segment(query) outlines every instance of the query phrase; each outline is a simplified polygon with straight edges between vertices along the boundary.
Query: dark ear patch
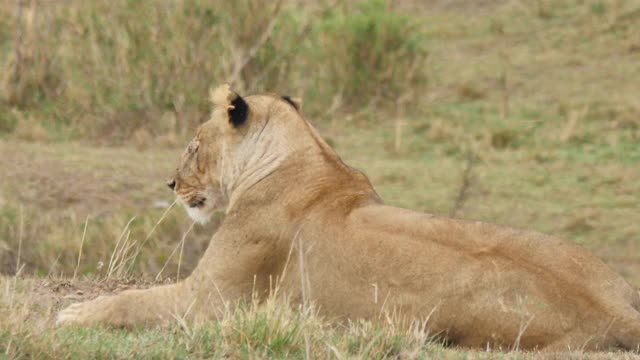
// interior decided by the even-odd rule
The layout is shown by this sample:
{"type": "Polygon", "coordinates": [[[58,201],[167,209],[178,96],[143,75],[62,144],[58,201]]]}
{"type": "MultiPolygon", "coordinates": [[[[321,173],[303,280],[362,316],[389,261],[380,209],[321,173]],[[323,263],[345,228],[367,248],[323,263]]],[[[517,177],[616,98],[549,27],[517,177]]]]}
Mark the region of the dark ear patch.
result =
{"type": "Polygon", "coordinates": [[[248,115],[248,105],[243,98],[238,95],[236,95],[235,99],[231,103],[232,108],[228,109],[228,113],[230,121],[233,125],[235,127],[241,126],[246,120],[248,115]]]}
{"type": "Polygon", "coordinates": [[[281,97],[281,98],[292,106],[297,110],[299,110],[298,104],[297,104],[288,96],[285,95],[281,97]]]}

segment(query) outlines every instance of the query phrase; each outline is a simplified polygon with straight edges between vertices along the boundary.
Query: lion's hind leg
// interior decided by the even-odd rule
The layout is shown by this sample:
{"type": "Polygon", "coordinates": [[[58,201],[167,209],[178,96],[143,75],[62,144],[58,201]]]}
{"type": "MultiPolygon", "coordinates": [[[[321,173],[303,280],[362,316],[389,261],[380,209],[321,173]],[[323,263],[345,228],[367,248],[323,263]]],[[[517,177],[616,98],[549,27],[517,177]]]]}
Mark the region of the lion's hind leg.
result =
{"type": "Polygon", "coordinates": [[[599,329],[576,327],[567,333],[544,346],[544,350],[553,351],[565,351],[569,350],[576,351],[607,351],[617,349],[623,349],[631,351],[640,352],[640,315],[634,310],[636,318],[627,316],[623,319],[619,317],[604,321],[600,325],[599,329]]]}
{"type": "Polygon", "coordinates": [[[590,334],[580,329],[575,329],[570,332],[563,335],[551,341],[540,349],[539,350],[554,352],[559,352],[574,351],[578,352],[598,350],[601,351],[605,351],[615,347],[616,343],[614,339],[606,338],[601,335],[595,334],[590,334]]]}
{"type": "Polygon", "coordinates": [[[615,339],[627,350],[634,351],[640,353],[640,312],[630,305],[629,305],[626,313],[616,326],[613,332],[615,339]]]}

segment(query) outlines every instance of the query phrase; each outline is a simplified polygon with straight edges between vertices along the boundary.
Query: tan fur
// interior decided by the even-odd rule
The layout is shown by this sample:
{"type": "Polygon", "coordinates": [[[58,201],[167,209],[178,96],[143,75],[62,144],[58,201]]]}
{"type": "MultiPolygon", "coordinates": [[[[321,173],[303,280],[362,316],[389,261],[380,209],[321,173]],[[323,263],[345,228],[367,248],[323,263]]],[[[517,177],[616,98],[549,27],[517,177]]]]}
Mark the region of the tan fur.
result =
{"type": "Polygon", "coordinates": [[[443,218],[383,205],[365,175],[345,164],[297,111],[275,95],[256,95],[245,97],[250,109],[247,122],[237,128],[230,124],[227,112],[236,95],[225,86],[212,91],[213,109],[211,119],[200,126],[196,136],[183,155],[175,175],[175,190],[185,207],[206,200],[189,211],[200,221],[222,207],[228,214],[194,272],[185,280],[172,285],[133,291],[70,306],[59,314],[59,324],[101,324],[124,327],[172,322],[175,316],[196,320],[216,319],[228,305],[254,292],[264,298],[277,277],[281,292],[299,301],[312,301],[326,317],[339,319],[374,318],[387,311],[413,319],[427,319],[432,334],[439,333],[454,344],[477,347],[535,349],[607,349],[613,346],[636,350],[640,343],[640,298],[636,290],[586,250],[571,243],[537,233],[517,230],[481,222],[443,218]]]}

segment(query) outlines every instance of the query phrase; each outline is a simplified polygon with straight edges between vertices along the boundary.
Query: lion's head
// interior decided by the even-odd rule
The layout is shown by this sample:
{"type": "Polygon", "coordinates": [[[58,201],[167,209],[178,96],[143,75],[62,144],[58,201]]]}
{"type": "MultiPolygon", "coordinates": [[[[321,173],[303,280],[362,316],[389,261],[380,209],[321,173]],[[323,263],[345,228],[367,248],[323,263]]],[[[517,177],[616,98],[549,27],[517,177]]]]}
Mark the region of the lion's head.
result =
{"type": "Polygon", "coordinates": [[[215,211],[225,209],[233,202],[234,194],[251,186],[276,168],[296,146],[287,132],[294,130],[304,130],[306,122],[298,112],[299,104],[289,98],[272,95],[254,95],[243,98],[231,90],[228,85],[222,85],[211,91],[210,97],[213,107],[209,120],[200,125],[195,136],[191,141],[182,155],[174,176],[167,184],[178,196],[179,201],[183,204],[192,218],[199,222],[206,222],[215,211]]]}

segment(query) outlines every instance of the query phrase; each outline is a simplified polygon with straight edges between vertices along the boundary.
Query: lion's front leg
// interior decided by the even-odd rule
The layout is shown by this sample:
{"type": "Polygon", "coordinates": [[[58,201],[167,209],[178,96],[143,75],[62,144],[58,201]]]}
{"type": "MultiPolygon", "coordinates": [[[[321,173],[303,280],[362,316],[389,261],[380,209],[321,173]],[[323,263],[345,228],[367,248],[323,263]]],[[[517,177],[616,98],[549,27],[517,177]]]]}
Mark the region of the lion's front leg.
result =
{"type": "Polygon", "coordinates": [[[56,324],[61,326],[72,325],[90,325],[97,324],[118,327],[132,327],[136,325],[161,325],[169,323],[177,317],[188,317],[189,304],[189,293],[184,291],[182,283],[164,286],[143,290],[129,290],[113,296],[101,296],[93,300],[71,305],[58,314],[56,324]]]}
{"type": "Polygon", "coordinates": [[[219,229],[212,241],[216,246],[209,246],[193,273],[186,279],[179,283],[142,290],[128,290],[114,296],[100,297],[94,300],[72,305],[60,312],[57,321],[57,325],[91,325],[96,324],[117,327],[124,327],[164,325],[180,319],[191,321],[210,320],[218,318],[239,300],[250,297],[254,290],[264,295],[270,286],[272,259],[281,257],[273,256],[273,243],[262,238],[255,239],[246,235],[247,227],[242,224],[231,224],[231,230],[219,229]],[[243,239],[241,244],[234,239],[243,239]]]}

